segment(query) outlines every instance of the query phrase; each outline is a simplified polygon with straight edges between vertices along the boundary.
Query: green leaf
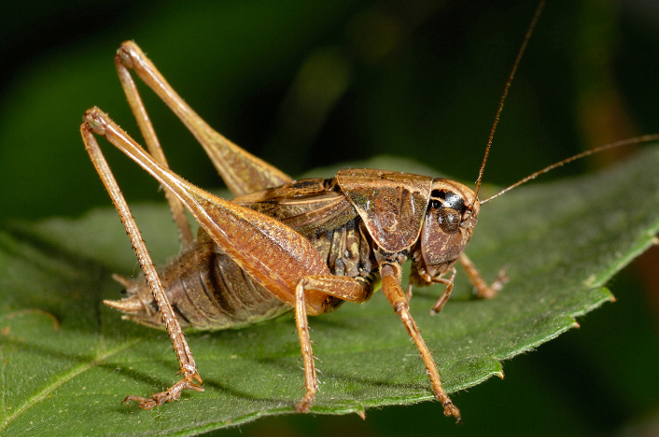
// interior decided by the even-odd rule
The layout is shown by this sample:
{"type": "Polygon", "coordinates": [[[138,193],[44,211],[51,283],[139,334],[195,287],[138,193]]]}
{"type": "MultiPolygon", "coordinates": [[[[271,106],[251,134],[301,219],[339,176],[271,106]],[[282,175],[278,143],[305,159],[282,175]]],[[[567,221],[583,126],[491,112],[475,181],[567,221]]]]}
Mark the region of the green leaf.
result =
{"type": "MultiPolygon", "coordinates": [[[[110,279],[111,273],[136,274],[139,268],[114,209],[96,209],[79,219],[52,219],[40,222],[12,224],[0,231],[0,384],[0,435],[189,435],[249,421],[262,416],[293,413],[293,404],[302,396],[303,374],[299,367],[299,346],[290,314],[243,330],[188,335],[206,390],[202,393],[186,393],[180,401],[147,412],[119,403],[128,394],[146,395],[166,388],[176,380],[177,363],[166,334],[120,320],[120,315],[101,304],[102,299],[118,299],[121,287],[110,279]]],[[[493,375],[502,375],[500,361],[532,349],[576,325],[575,318],[613,298],[603,285],[628,262],[652,244],[659,227],[659,150],[650,147],[633,159],[593,175],[546,184],[529,184],[483,206],[480,222],[467,252],[486,278],[493,278],[503,264],[508,264],[510,281],[497,298],[483,302],[470,299],[470,287],[463,272],[459,272],[454,297],[439,316],[430,317],[429,310],[442,289],[417,289],[411,302],[412,312],[434,354],[448,392],[473,386],[493,375]]],[[[316,354],[321,358],[321,387],[312,411],[321,414],[360,413],[369,407],[411,403],[434,399],[417,351],[386,300],[378,293],[363,305],[345,304],[339,311],[310,319],[316,354]]],[[[174,228],[165,206],[145,204],[133,208],[154,258],[161,263],[179,250],[174,228]]]]}

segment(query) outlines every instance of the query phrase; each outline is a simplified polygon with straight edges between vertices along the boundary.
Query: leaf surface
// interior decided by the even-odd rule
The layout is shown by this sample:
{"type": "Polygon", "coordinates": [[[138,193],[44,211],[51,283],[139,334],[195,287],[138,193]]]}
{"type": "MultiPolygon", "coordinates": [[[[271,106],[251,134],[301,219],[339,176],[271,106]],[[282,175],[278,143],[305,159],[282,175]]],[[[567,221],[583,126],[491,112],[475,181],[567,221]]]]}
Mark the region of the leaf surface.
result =
{"type": "MultiPolygon", "coordinates": [[[[59,219],[6,225],[0,233],[0,433],[4,436],[33,435],[189,435],[242,423],[267,415],[293,413],[293,404],[302,396],[303,374],[299,367],[299,347],[291,314],[245,329],[188,335],[206,392],[185,394],[181,401],[146,412],[119,403],[127,394],[146,395],[169,387],[176,379],[177,363],[165,333],[123,321],[118,313],[102,305],[102,299],[118,299],[121,287],[112,281],[111,273],[138,274],[139,268],[114,209],[93,210],[79,219],[59,219]]],[[[502,372],[500,361],[536,347],[576,325],[574,319],[613,298],[604,285],[613,275],[652,244],[659,227],[659,150],[652,146],[630,160],[596,174],[552,183],[526,185],[484,206],[468,254],[490,281],[505,263],[511,280],[497,298],[486,301],[474,301],[464,273],[459,271],[454,296],[439,316],[428,315],[442,288],[416,289],[411,303],[412,313],[436,359],[447,392],[468,388],[502,372]]],[[[363,305],[344,304],[339,311],[310,319],[316,355],[320,356],[321,387],[312,411],[321,414],[358,413],[369,407],[411,403],[433,399],[427,376],[413,344],[382,294],[378,293],[363,305]]],[[[179,251],[175,229],[164,205],[143,204],[132,208],[155,260],[162,263],[179,251]]],[[[391,167],[391,160],[367,163],[372,167],[391,167]]]]}

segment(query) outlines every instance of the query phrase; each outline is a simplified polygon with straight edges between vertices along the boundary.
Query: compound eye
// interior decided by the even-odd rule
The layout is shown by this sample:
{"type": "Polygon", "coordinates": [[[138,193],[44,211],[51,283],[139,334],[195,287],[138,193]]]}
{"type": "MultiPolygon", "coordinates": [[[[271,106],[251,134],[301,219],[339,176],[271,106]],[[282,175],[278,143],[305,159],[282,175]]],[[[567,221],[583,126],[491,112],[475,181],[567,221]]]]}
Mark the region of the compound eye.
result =
{"type": "Polygon", "coordinates": [[[438,222],[442,230],[450,234],[457,232],[459,230],[460,222],[460,214],[454,209],[445,207],[439,210],[438,215],[438,222]]]}
{"type": "Polygon", "coordinates": [[[451,208],[457,211],[461,211],[465,208],[463,199],[459,196],[451,192],[446,192],[444,199],[444,206],[451,208]]]}

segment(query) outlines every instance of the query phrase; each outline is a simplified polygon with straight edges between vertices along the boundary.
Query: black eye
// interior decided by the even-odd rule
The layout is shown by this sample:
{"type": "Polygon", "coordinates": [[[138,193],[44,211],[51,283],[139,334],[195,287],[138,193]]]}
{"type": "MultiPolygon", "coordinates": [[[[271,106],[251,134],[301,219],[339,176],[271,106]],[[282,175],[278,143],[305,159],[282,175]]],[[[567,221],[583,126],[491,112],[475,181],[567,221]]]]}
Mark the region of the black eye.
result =
{"type": "Polygon", "coordinates": [[[462,211],[464,208],[464,204],[463,199],[459,196],[451,192],[445,192],[445,199],[444,206],[453,209],[457,211],[462,211]]]}
{"type": "Polygon", "coordinates": [[[458,212],[454,209],[445,207],[439,210],[438,215],[438,222],[441,228],[446,232],[450,234],[457,232],[459,230],[460,222],[460,216],[458,212]]]}
{"type": "Polygon", "coordinates": [[[449,191],[439,190],[436,189],[431,192],[431,198],[442,199],[442,201],[435,203],[440,203],[444,207],[451,208],[457,211],[463,212],[464,208],[464,203],[462,198],[454,193],[449,191]]]}

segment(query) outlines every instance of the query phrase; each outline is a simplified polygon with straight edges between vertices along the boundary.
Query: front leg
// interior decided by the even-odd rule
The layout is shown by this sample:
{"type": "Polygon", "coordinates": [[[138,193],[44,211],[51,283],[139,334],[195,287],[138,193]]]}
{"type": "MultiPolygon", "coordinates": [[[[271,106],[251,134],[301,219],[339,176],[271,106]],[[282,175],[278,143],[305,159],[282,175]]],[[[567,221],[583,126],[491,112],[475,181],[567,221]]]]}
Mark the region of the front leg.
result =
{"type": "Polygon", "coordinates": [[[439,278],[432,281],[436,283],[441,283],[445,285],[445,289],[444,291],[430,311],[430,315],[435,315],[440,312],[450,297],[454,286],[454,281],[456,274],[456,270],[454,266],[451,269],[451,275],[449,279],[439,278]]]}

